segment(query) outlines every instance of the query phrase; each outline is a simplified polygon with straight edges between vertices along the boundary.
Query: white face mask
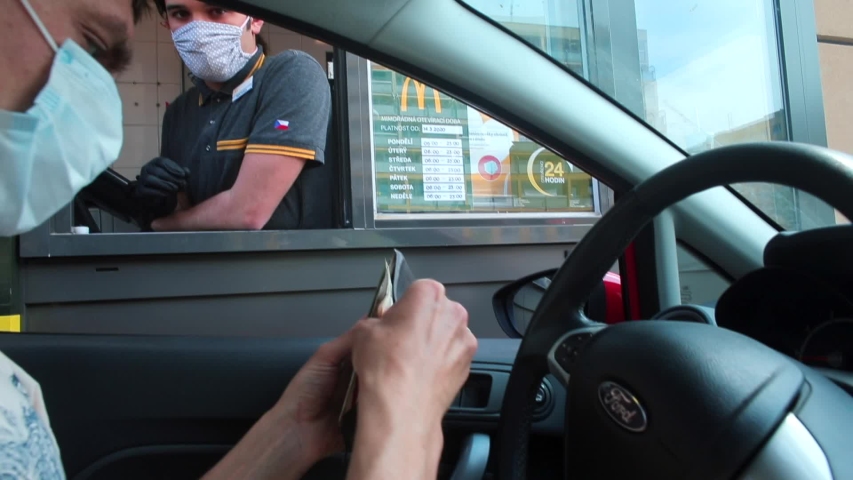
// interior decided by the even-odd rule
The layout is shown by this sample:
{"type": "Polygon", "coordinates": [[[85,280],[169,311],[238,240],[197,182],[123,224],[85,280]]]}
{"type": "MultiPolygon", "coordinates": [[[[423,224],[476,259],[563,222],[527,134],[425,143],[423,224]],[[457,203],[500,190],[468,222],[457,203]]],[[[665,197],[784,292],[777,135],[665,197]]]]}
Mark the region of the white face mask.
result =
{"type": "Polygon", "coordinates": [[[70,38],[59,48],[27,0],[20,0],[56,54],[47,84],[36,98],[34,106],[25,113],[0,111],[0,236],[14,236],[37,227],[74,199],[75,195],[94,180],[118,158],[123,140],[122,111],[121,100],[114,80],[107,70],[70,38]]]}
{"type": "Polygon", "coordinates": [[[172,33],[174,44],[186,66],[195,76],[203,80],[214,82],[225,82],[233,78],[248,62],[255,53],[246,54],[242,48],[242,36],[252,17],[248,17],[242,26],[237,26],[213,22],[193,21],[172,33]]]}

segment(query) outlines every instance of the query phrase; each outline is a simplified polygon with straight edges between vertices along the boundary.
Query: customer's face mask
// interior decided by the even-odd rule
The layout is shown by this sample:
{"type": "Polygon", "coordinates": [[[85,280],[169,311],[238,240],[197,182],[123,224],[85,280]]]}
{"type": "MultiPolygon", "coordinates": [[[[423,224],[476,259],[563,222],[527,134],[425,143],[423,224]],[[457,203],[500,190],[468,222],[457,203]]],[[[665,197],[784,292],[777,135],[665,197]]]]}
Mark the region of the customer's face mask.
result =
{"type": "Polygon", "coordinates": [[[197,77],[203,80],[220,83],[230,80],[246,65],[254,53],[245,53],[242,48],[242,37],[251,19],[249,16],[242,26],[203,21],[193,21],[174,31],[172,35],[175,46],[188,69],[197,77]]]}
{"type": "Polygon", "coordinates": [[[60,49],[27,0],[20,0],[56,54],[47,84],[37,96],[33,107],[25,113],[0,111],[0,236],[13,236],[30,230],[41,224],[74,199],[75,195],[92,181],[119,157],[123,136],[121,101],[114,79],[93,57],[71,39],[66,40],[60,49]]]}

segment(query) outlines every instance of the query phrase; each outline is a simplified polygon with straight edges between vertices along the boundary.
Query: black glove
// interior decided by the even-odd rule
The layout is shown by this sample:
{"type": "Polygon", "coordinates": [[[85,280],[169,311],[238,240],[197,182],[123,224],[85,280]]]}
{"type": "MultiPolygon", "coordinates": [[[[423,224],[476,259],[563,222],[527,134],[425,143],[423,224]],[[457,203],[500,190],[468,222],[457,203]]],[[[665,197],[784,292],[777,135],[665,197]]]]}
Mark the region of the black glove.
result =
{"type": "Polygon", "coordinates": [[[140,208],[144,213],[139,216],[141,223],[149,224],[155,219],[169,215],[174,211],[177,205],[177,193],[186,189],[190,171],[165,157],[157,157],[146,164],[142,169],[133,188],[133,195],[136,199],[140,208]]]}
{"type": "Polygon", "coordinates": [[[176,196],[177,193],[186,189],[190,173],[188,169],[182,167],[170,159],[163,157],[157,157],[146,164],[141,170],[140,174],[137,178],[137,182],[135,190],[135,195],[139,197],[170,198],[176,196]]]}
{"type": "Polygon", "coordinates": [[[131,196],[134,208],[131,217],[140,228],[144,232],[152,231],[150,225],[155,220],[170,215],[175,209],[177,205],[177,195],[173,194],[167,197],[143,197],[136,194],[137,182],[132,182],[131,187],[132,191],[131,196]]]}

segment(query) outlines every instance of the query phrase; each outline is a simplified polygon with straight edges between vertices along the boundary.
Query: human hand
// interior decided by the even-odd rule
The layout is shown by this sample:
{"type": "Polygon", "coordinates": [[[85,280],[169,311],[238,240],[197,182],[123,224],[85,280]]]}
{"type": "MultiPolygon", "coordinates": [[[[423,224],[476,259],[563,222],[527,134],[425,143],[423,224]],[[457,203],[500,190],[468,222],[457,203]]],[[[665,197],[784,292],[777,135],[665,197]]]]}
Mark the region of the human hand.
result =
{"type": "Polygon", "coordinates": [[[419,280],[411,285],[402,299],[379,319],[366,319],[359,322],[354,329],[352,362],[359,379],[358,419],[353,461],[349,478],[392,478],[405,468],[418,473],[417,478],[435,478],[443,441],[441,426],[443,417],[468,377],[473,356],[477,348],[477,340],[468,328],[468,314],[461,305],[448,299],[442,285],[432,280],[419,280]]]}
{"type": "Polygon", "coordinates": [[[135,194],[140,197],[168,198],[172,198],[176,196],[178,192],[182,191],[186,188],[188,179],[190,174],[189,169],[182,167],[175,162],[165,157],[156,157],[143,166],[137,180],[135,194]]]}
{"type": "Polygon", "coordinates": [[[353,342],[353,330],[321,346],[290,382],[281,398],[273,410],[283,423],[293,427],[287,430],[297,437],[297,444],[301,446],[300,464],[312,465],[321,459],[343,450],[343,439],[338,421],[338,416],[341,402],[339,385],[343,382],[348,382],[350,378],[341,378],[343,362],[350,356],[353,342]]]}
{"type": "Polygon", "coordinates": [[[334,398],[340,374],[342,361],[350,354],[353,335],[349,332],[321,346],[293,378],[278,401],[249,431],[227,455],[204,476],[204,480],[248,479],[265,480],[298,480],[318,461],[342,449],[343,444],[335,410],[340,404],[341,399],[334,398]]]}
{"type": "Polygon", "coordinates": [[[382,319],[364,319],[356,326],[353,348],[353,365],[359,377],[359,405],[366,396],[376,395],[397,405],[415,405],[426,408],[420,412],[430,414],[432,419],[441,420],[469,375],[470,365],[477,348],[477,340],[468,328],[468,313],[461,305],[448,299],[443,284],[430,280],[419,280],[412,284],[401,300],[385,313],[382,319]]]}

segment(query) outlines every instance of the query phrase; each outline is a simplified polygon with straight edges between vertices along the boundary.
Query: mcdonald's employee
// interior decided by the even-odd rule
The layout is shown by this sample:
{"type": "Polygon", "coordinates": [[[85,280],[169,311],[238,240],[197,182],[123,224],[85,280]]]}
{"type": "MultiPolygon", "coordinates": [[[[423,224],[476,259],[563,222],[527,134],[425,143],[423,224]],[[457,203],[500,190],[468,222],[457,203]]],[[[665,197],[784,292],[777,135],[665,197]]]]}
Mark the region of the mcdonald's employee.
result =
{"type": "Polygon", "coordinates": [[[143,167],[137,180],[135,194],[153,207],[151,229],[155,231],[243,230],[311,228],[311,218],[306,218],[304,206],[316,195],[329,195],[330,186],[311,185],[311,169],[322,168],[331,108],[331,94],[326,75],[319,63],[307,53],[291,50],[269,57],[264,54],[264,43],[259,34],[264,21],[195,0],[155,0],[155,4],[172,36],[176,49],[190,72],[194,86],[176,99],[167,109],[163,120],[161,154],[143,167]]]}

